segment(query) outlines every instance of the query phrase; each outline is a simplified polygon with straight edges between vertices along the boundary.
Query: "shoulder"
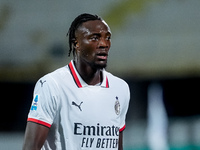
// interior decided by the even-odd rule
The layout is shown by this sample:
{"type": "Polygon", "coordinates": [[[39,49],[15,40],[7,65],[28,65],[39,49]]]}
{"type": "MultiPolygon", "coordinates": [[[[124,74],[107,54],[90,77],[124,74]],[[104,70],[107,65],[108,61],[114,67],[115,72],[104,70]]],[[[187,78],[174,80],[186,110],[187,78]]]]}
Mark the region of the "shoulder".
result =
{"type": "Polygon", "coordinates": [[[59,68],[54,71],[47,74],[41,77],[37,82],[37,84],[41,84],[41,85],[45,83],[45,84],[50,85],[54,84],[53,85],[60,83],[58,82],[63,82],[58,80],[60,80],[66,77],[67,75],[68,77],[69,71],[68,66],[64,66],[64,67],[59,68]]]}
{"type": "Polygon", "coordinates": [[[67,76],[69,72],[68,65],[65,66],[60,68],[59,68],[55,70],[54,71],[47,74],[42,77],[43,78],[51,79],[54,78],[52,79],[61,78],[67,76]]]}
{"type": "Polygon", "coordinates": [[[130,98],[130,91],[128,83],[124,80],[108,72],[106,72],[106,75],[108,79],[109,85],[109,86],[113,91],[118,93],[119,96],[122,101],[121,102],[123,101],[124,102],[120,104],[128,105],[130,98]]]}
{"type": "Polygon", "coordinates": [[[60,68],[59,68],[52,72],[47,74],[47,75],[44,76],[50,77],[57,78],[66,76],[69,72],[68,65],[65,66],[60,68]]]}
{"type": "Polygon", "coordinates": [[[112,74],[112,73],[105,71],[106,75],[107,76],[109,81],[111,84],[111,86],[116,86],[125,87],[123,88],[129,89],[129,87],[126,81],[123,79],[112,74]]]}

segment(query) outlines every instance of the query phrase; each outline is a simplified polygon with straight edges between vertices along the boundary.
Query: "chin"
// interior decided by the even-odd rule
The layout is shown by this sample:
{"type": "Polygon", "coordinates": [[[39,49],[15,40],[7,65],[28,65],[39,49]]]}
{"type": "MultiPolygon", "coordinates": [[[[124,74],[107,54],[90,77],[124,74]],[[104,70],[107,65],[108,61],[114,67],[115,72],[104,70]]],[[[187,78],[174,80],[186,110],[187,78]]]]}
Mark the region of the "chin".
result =
{"type": "Polygon", "coordinates": [[[99,69],[103,69],[107,67],[107,63],[103,63],[105,64],[95,64],[95,68],[99,69]]]}

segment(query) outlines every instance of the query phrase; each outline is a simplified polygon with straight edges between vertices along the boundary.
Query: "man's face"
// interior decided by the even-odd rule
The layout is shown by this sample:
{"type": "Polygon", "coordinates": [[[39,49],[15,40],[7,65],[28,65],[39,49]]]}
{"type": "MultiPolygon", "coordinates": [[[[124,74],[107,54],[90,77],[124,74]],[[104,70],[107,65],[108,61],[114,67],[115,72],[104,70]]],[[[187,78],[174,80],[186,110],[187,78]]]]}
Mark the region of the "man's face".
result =
{"type": "Polygon", "coordinates": [[[80,59],[81,63],[83,63],[97,69],[101,69],[106,67],[107,65],[107,60],[108,54],[111,44],[111,33],[110,29],[107,24],[103,21],[99,20],[94,20],[96,21],[88,21],[83,23],[77,30],[75,34],[77,43],[76,45],[77,59],[80,59]]]}

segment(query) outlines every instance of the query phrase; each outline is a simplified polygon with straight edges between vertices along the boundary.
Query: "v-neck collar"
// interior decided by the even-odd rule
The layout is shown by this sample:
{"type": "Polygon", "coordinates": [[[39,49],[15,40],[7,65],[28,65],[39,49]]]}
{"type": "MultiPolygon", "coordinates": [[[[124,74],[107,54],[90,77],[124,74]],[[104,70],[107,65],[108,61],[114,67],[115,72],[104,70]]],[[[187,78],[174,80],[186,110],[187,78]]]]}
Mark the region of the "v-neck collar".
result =
{"type": "MultiPolygon", "coordinates": [[[[91,86],[87,84],[81,77],[75,67],[73,60],[70,60],[72,61],[68,64],[69,68],[70,71],[73,77],[76,84],[79,88],[91,86]]],[[[108,79],[106,75],[104,68],[102,71],[103,77],[103,81],[99,86],[106,88],[109,88],[109,84],[108,79]]]]}

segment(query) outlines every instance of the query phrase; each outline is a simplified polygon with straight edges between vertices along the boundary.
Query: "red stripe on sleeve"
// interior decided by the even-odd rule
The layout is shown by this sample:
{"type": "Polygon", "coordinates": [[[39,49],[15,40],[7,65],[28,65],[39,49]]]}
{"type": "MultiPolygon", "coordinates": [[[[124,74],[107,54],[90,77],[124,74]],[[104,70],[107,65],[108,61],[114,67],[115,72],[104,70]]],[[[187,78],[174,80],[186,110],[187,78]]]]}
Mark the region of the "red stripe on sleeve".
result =
{"type": "Polygon", "coordinates": [[[27,121],[29,121],[37,123],[45,126],[50,128],[51,126],[52,125],[43,121],[38,120],[33,118],[28,118],[27,121]]]}
{"type": "Polygon", "coordinates": [[[119,129],[119,132],[125,131],[124,130],[126,126],[125,124],[123,127],[119,129]]]}

